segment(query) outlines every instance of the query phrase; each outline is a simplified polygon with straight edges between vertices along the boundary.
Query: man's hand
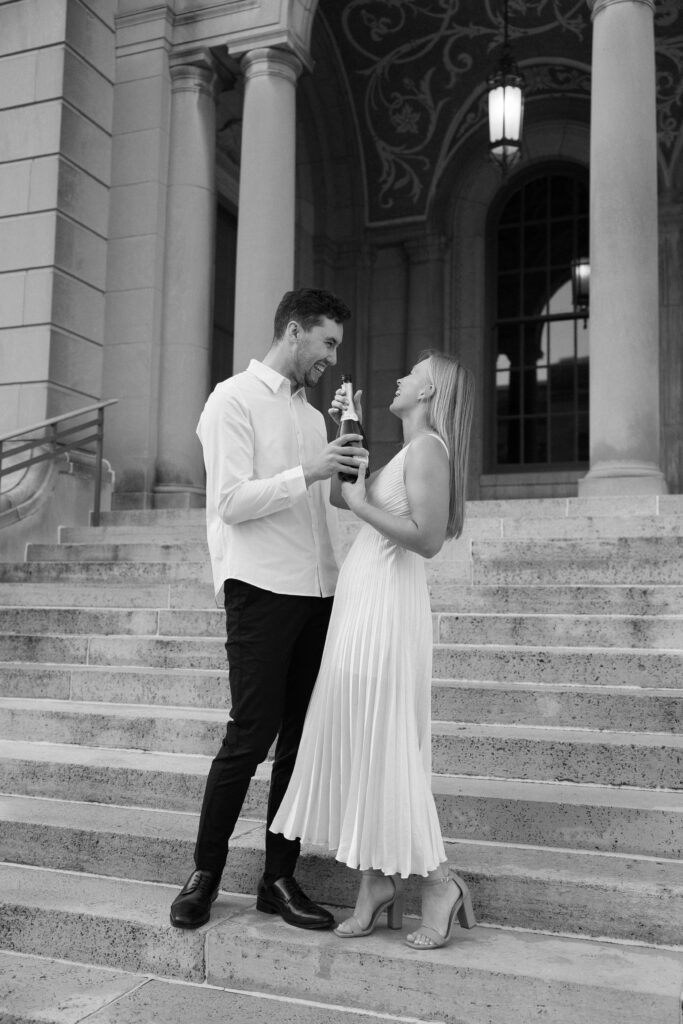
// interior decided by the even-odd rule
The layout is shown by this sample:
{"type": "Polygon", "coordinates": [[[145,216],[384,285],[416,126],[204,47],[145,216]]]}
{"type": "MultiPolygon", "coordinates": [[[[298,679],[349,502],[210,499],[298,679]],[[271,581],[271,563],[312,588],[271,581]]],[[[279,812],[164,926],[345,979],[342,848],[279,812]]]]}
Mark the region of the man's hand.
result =
{"type": "Polygon", "coordinates": [[[342,439],[336,439],[327,445],[318,456],[302,466],[307,487],[315,481],[327,479],[340,472],[355,474],[361,462],[368,459],[369,455],[368,451],[358,444],[363,441],[361,435],[355,434],[348,434],[342,439]]]}
{"type": "MultiPolygon", "coordinates": [[[[345,394],[344,389],[341,387],[336,391],[332,401],[331,407],[329,408],[328,413],[335,423],[339,424],[341,419],[342,414],[349,404],[345,394]]],[[[358,422],[362,423],[362,408],[361,404],[362,388],[354,393],[354,404],[356,415],[358,422]]]]}

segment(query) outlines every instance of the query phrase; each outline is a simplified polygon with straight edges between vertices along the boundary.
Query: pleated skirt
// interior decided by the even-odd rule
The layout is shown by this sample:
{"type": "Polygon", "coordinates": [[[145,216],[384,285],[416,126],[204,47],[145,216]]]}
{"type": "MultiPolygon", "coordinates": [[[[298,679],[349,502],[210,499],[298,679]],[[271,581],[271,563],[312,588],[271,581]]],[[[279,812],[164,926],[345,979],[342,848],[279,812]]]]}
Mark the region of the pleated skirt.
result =
{"type": "Polygon", "coordinates": [[[423,558],[393,544],[368,525],[361,529],[342,567],[320,671],[309,708],[292,780],[270,829],[334,851],[338,860],[352,868],[379,869],[387,874],[425,875],[447,859],[431,788],[430,698],[432,669],[432,626],[423,558]]]}

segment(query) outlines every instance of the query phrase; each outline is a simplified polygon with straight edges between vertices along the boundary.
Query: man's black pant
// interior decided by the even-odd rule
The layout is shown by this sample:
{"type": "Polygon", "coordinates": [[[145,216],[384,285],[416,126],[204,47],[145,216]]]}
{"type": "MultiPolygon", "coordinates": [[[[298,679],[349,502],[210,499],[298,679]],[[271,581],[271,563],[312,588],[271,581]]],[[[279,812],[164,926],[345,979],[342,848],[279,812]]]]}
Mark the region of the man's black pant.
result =
{"type": "MultiPolygon", "coordinates": [[[[224,741],[212,764],[206,784],[195,853],[196,868],[221,875],[228,854],[228,844],[257,765],[264,761],[277,734],[278,738],[273,761],[266,825],[273,821],[292,774],[308,704],[319,669],[333,598],[292,596],[272,593],[232,578],[224,584],[231,710],[224,741]]],[[[301,843],[266,831],[265,880],[293,875],[301,843]]]]}

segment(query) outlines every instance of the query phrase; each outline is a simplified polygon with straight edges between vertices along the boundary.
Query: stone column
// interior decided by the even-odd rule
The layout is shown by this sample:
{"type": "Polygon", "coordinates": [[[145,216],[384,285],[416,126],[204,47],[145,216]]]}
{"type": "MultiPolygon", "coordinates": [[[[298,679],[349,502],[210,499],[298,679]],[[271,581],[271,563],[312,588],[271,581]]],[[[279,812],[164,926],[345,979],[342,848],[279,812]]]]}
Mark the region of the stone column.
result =
{"type": "Polygon", "coordinates": [[[442,349],[444,345],[445,279],[445,261],[448,249],[446,237],[438,235],[427,235],[419,238],[411,239],[404,244],[408,260],[408,315],[406,345],[406,364],[403,372],[408,372],[417,359],[421,351],[428,348],[442,349]]]}
{"type": "Polygon", "coordinates": [[[665,494],[667,487],[659,466],[659,334],[656,109],[653,16],[654,0],[589,0],[593,14],[593,39],[590,168],[591,299],[590,320],[590,471],[579,484],[579,495],[665,494]]]}
{"type": "Polygon", "coordinates": [[[204,470],[201,447],[196,436],[196,425],[209,390],[211,349],[216,201],[214,181],[215,167],[215,116],[214,75],[208,60],[197,63],[178,63],[171,67],[172,94],[163,299],[163,327],[160,366],[159,432],[155,489],[155,507],[182,507],[203,504],[204,470]]]}
{"type": "Polygon", "coordinates": [[[242,60],[245,84],[240,175],[233,371],[238,372],[245,368],[252,357],[261,358],[269,346],[273,335],[273,315],[282,295],[293,287],[294,275],[295,201],[295,137],[296,83],[303,66],[295,55],[287,51],[270,48],[250,51],[242,60]]]}

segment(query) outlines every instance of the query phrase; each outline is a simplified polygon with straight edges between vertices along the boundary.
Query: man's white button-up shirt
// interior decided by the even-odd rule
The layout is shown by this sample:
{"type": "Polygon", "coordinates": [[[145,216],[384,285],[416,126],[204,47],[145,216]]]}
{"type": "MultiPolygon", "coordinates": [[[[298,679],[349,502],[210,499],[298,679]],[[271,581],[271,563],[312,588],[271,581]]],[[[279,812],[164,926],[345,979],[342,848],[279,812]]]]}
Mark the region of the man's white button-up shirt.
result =
{"type": "Polygon", "coordinates": [[[202,444],[207,475],[206,496],[207,536],[216,594],[227,578],[236,578],[271,592],[307,596],[332,596],[337,578],[337,510],[329,504],[329,480],[318,481],[306,488],[302,465],[327,445],[324,417],[308,403],[303,387],[292,395],[289,380],[258,360],[251,360],[248,369],[218,384],[207,400],[196,430],[202,444]]]}

